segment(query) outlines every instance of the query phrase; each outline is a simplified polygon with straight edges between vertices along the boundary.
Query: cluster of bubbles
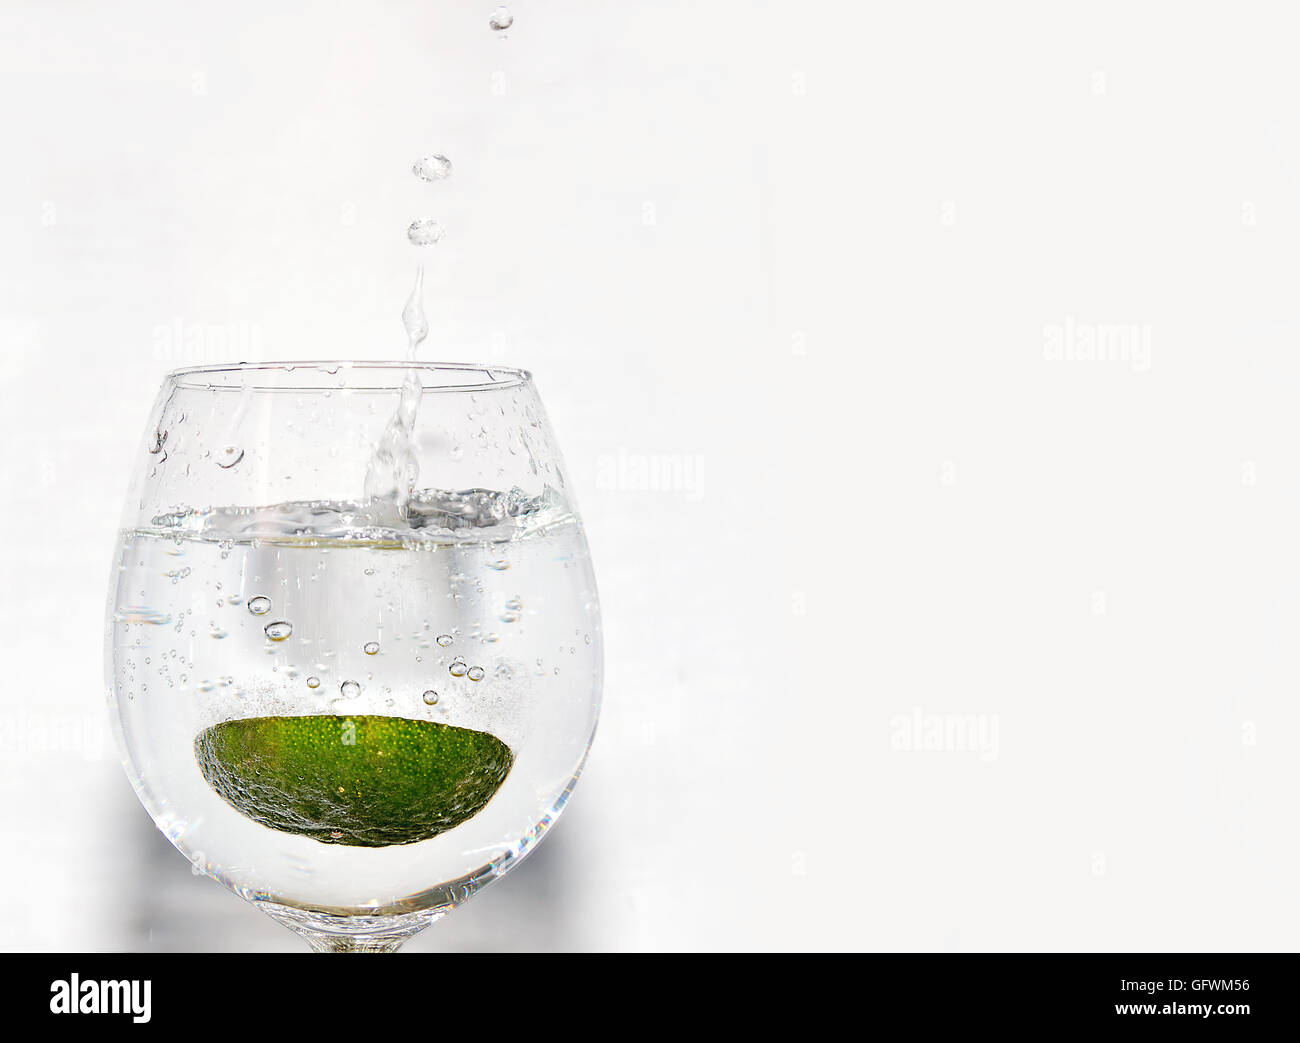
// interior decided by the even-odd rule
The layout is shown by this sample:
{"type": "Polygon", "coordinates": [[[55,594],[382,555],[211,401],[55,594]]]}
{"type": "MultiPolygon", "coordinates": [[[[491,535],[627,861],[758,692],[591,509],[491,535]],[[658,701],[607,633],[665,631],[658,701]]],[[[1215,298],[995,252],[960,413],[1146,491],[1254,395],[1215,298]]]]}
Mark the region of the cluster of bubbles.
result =
{"type": "Polygon", "coordinates": [[[457,656],[449,666],[449,673],[455,677],[467,677],[473,681],[481,681],[485,675],[485,670],[480,666],[469,666],[462,656],[457,656]]]}
{"type": "MultiPolygon", "coordinates": [[[[277,643],[286,640],[293,632],[293,624],[283,619],[266,624],[264,631],[266,638],[277,643]]],[[[252,615],[261,616],[268,614],[272,607],[272,601],[268,596],[261,595],[248,599],[247,608],[252,615]]],[[[228,600],[233,604],[238,604],[238,599],[233,597],[228,600]]],[[[219,635],[225,637],[224,631],[219,635]]],[[[217,636],[214,629],[213,636],[217,636]]]]}
{"type": "MultiPolygon", "coordinates": [[[[478,665],[470,666],[463,656],[457,654],[448,668],[453,677],[465,677],[474,682],[482,681],[486,675],[485,669],[478,665]]],[[[264,634],[272,643],[286,641],[293,633],[293,624],[286,620],[276,620],[265,625],[264,634]]],[[[271,598],[265,595],[257,595],[247,599],[246,606],[249,613],[255,616],[268,616],[274,606],[271,598]]],[[[500,617],[507,622],[517,621],[523,601],[516,595],[505,603],[506,612],[500,617]]],[[[360,683],[354,680],[345,680],[340,685],[340,695],[348,700],[356,697],[363,691],[360,683]]],[[[430,689],[423,692],[422,699],[427,706],[436,706],[441,698],[436,690],[430,689]]],[[[362,651],[369,656],[378,655],[382,648],[378,641],[370,641],[362,645],[362,651]]],[[[436,635],[436,643],[444,649],[455,642],[451,633],[436,635]]],[[[322,682],[319,676],[309,675],[305,683],[309,689],[315,690],[321,687],[322,682]]],[[[224,638],[228,633],[213,626],[212,637],[224,638]]],[[[242,599],[236,595],[231,595],[224,600],[233,605],[241,603],[242,599]]],[[[133,610],[131,621],[142,621],[140,610],[133,610]]],[[[494,640],[498,635],[488,635],[484,640],[494,640]]]]}

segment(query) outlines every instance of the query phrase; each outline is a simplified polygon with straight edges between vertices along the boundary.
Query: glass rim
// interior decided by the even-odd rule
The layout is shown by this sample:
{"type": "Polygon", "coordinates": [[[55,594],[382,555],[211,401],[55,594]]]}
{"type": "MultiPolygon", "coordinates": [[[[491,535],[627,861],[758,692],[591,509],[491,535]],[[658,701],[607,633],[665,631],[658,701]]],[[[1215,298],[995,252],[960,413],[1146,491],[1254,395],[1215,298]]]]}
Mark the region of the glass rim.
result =
{"type": "Polygon", "coordinates": [[[533,383],[532,373],[524,369],[500,364],[411,360],[338,360],[294,360],[206,364],[179,368],[168,372],[163,380],[180,388],[211,391],[232,390],[309,392],[341,387],[356,390],[394,391],[401,387],[401,379],[389,380],[379,384],[363,384],[346,381],[342,384],[279,382],[256,383],[249,380],[246,375],[267,372],[291,374],[302,370],[332,377],[345,373],[376,371],[382,373],[396,373],[418,370],[425,374],[481,374],[488,379],[479,381],[447,380],[423,383],[423,391],[474,392],[515,388],[533,383]],[[204,375],[228,380],[201,381],[204,375]]]}

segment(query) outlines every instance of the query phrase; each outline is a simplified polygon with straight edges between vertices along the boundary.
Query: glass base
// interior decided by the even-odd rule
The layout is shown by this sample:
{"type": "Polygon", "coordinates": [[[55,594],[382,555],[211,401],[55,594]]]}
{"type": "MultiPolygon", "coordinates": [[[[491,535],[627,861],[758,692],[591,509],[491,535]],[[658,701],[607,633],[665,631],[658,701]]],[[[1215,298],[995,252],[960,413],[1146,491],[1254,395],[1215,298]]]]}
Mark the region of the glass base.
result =
{"type": "Polygon", "coordinates": [[[395,952],[406,941],[445,915],[445,909],[436,908],[423,911],[388,915],[340,915],[296,908],[266,901],[253,903],[264,912],[305,939],[315,952],[395,952]]]}

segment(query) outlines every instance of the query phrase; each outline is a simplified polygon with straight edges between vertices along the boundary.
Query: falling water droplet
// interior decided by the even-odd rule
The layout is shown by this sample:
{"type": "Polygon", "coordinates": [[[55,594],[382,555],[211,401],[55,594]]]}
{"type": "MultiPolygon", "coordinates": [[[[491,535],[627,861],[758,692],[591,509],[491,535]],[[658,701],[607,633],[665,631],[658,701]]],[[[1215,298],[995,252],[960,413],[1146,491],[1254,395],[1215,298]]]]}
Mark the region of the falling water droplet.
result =
{"type": "Polygon", "coordinates": [[[361,691],[361,687],[359,683],[353,680],[343,681],[340,687],[340,692],[343,697],[351,699],[359,695],[361,691]]]}
{"type": "Polygon", "coordinates": [[[450,175],[452,167],[450,160],[441,155],[432,155],[421,158],[414,164],[412,169],[414,174],[421,179],[430,182],[445,179],[450,175]]]}
{"type": "Polygon", "coordinates": [[[247,607],[250,613],[257,615],[263,615],[269,612],[272,606],[271,600],[265,596],[256,596],[248,601],[247,607]]]}
{"type": "Polygon", "coordinates": [[[363,651],[368,655],[376,655],[380,650],[380,645],[376,642],[367,642],[363,647],[363,651]]]}
{"type": "Polygon", "coordinates": [[[414,220],[408,228],[407,234],[409,240],[413,245],[422,246],[432,245],[442,240],[445,235],[445,230],[441,224],[435,220],[430,218],[414,220]]]}
{"type": "Polygon", "coordinates": [[[268,624],[264,629],[264,632],[269,639],[277,642],[285,640],[292,634],[293,630],[292,624],[286,621],[279,621],[268,624]]]}
{"type": "Polygon", "coordinates": [[[470,680],[475,681],[481,681],[485,675],[485,671],[481,666],[476,666],[469,669],[467,675],[470,680]]]}
{"type": "Polygon", "coordinates": [[[423,702],[427,705],[433,706],[437,704],[438,700],[438,693],[433,690],[428,690],[423,693],[423,702]]]}
{"type": "Polygon", "coordinates": [[[500,6],[492,12],[489,21],[490,28],[495,31],[502,31],[511,27],[513,23],[513,14],[504,6],[500,6]]]}
{"type": "Polygon", "coordinates": [[[319,678],[315,676],[310,676],[306,679],[306,683],[309,688],[314,689],[318,688],[321,682],[319,678]]]}
{"type": "Polygon", "coordinates": [[[232,445],[221,448],[216,452],[215,457],[218,466],[224,469],[229,469],[233,467],[243,459],[244,451],[241,447],[232,445]]]}

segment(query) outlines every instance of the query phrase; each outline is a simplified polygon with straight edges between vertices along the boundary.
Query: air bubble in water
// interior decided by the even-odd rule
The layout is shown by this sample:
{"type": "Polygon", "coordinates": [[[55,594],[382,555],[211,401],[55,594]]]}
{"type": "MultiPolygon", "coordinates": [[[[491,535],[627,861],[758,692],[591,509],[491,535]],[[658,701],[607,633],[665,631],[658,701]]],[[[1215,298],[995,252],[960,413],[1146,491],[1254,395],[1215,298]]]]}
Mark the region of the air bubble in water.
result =
{"type": "Polygon", "coordinates": [[[292,634],[293,630],[292,624],[286,621],[278,621],[269,624],[264,628],[264,632],[269,639],[273,641],[282,641],[288,638],[292,634]]]}
{"type": "Polygon", "coordinates": [[[263,615],[269,612],[272,606],[271,600],[265,596],[257,596],[250,599],[247,606],[250,613],[257,615],[263,615]]]}
{"type": "Polygon", "coordinates": [[[244,455],[244,450],[240,447],[232,445],[217,450],[215,457],[217,463],[221,468],[226,469],[232,468],[242,460],[244,455]]]}
{"type": "Polygon", "coordinates": [[[157,612],[144,607],[127,606],[116,611],[114,615],[114,621],[127,624],[143,623],[153,625],[165,625],[172,622],[172,618],[169,614],[157,612]]]}
{"type": "Polygon", "coordinates": [[[481,666],[476,666],[469,669],[467,675],[470,680],[475,681],[481,681],[485,675],[485,671],[481,666]]]}
{"type": "Polygon", "coordinates": [[[444,634],[438,636],[436,639],[437,644],[442,647],[447,647],[453,643],[452,635],[444,634]]]}
{"type": "Polygon", "coordinates": [[[315,676],[311,676],[306,679],[306,683],[309,688],[314,689],[318,688],[321,683],[319,678],[315,676]]]}
{"type": "Polygon", "coordinates": [[[520,617],[518,613],[513,611],[506,611],[499,616],[500,620],[505,623],[513,623],[518,621],[520,617]]]}
{"type": "Polygon", "coordinates": [[[408,238],[411,243],[418,246],[429,246],[438,242],[445,236],[445,230],[441,224],[435,220],[427,218],[413,221],[408,228],[408,238]]]}
{"type": "Polygon", "coordinates": [[[421,158],[413,166],[413,173],[423,180],[430,182],[447,178],[451,174],[452,164],[444,155],[434,155],[421,158]]]}
{"type": "Polygon", "coordinates": [[[429,690],[423,693],[423,702],[427,705],[433,706],[437,704],[439,699],[437,691],[429,690]]]}
{"type": "Polygon", "coordinates": [[[465,676],[468,671],[467,664],[462,660],[458,659],[450,665],[449,670],[452,676],[459,677],[465,676]]]}
{"type": "Polygon", "coordinates": [[[363,647],[363,651],[368,655],[376,655],[380,650],[380,645],[376,642],[367,642],[363,647]]]}
{"type": "Polygon", "coordinates": [[[360,694],[361,690],[360,684],[355,681],[349,680],[343,682],[340,687],[340,693],[345,698],[354,698],[360,694]]]}
{"type": "Polygon", "coordinates": [[[490,28],[495,31],[502,31],[511,27],[513,23],[513,14],[504,6],[500,6],[492,12],[489,21],[490,28]]]}
{"type": "Polygon", "coordinates": [[[505,603],[505,608],[511,611],[518,612],[522,607],[522,600],[518,597],[513,597],[505,603]]]}
{"type": "Polygon", "coordinates": [[[226,630],[213,626],[210,630],[210,636],[215,639],[222,639],[226,637],[228,633],[226,630]]]}
{"type": "Polygon", "coordinates": [[[509,570],[510,566],[510,562],[505,559],[499,559],[492,562],[488,563],[488,567],[494,570],[499,571],[509,570]]]}

